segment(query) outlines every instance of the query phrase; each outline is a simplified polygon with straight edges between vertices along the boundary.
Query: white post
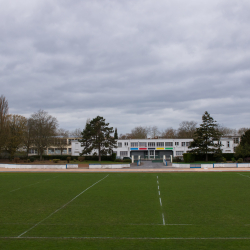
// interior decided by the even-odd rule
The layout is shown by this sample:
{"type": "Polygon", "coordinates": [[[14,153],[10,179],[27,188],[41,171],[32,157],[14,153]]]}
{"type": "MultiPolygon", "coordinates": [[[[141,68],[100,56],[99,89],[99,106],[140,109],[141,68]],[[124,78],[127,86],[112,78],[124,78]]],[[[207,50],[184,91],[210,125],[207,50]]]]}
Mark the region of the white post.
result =
{"type": "Polygon", "coordinates": [[[163,164],[164,162],[164,161],[166,158],[165,154],[164,156],[163,154],[163,164]]]}
{"type": "Polygon", "coordinates": [[[140,154],[138,157],[139,163],[140,166],[140,154]]]}
{"type": "Polygon", "coordinates": [[[132,155],[132,163],[134,163],[134,155],[132,155]]]}
{"type": "Polygon", "coordinates": [[[172,155],[170,155],[170,161],[172,164],[172,155]]]}

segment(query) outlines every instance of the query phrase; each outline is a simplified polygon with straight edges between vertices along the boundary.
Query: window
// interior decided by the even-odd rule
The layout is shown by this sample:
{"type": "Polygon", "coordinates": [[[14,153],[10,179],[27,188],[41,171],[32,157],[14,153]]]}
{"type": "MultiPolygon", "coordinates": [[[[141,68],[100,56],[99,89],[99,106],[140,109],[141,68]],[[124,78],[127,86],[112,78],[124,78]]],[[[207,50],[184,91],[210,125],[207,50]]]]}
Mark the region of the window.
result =
{"type": "Polygon", "coordinates": [[[71,153],[71,148],[68,148],[68,153],[71,153]]]}
{"type": "Polygon", "coordinates": [[[185,151],[176,151],[176,156],[182,156],[184,152],[185,151]]]}
{"type": "Polygon", "coordinates": [[[164,142],[157,142],[157,147],[164,147],[164,142]]]}
{"type": "Polygon", "coordinates": [[[230,147],[230,141],[227,141],[227,147],[230,147]]]}
{"type": "Polygon", "coordinates": [[[118,142],[118,147],[122,147],[122,143],[120,142],[118,142]]]}
{"type": "Polygon", "coordinates": [[[124,142],[124,146],[128,146],[128,142],[124,142]]]}
{"type": "Polygon", "coordinates": [[[239,138],[233,138],[234,143],[237,144],[239,143],[239,138]]]}
{"type": "Polygon", "coordinates": [[[120,156],[124,156],[122,157],[127,156],[128,156],[128,152],[126,151],[120,151],[120,156]]]}
{"type": "Polygon", "coordinates": [[[147,143],[145,142],[139,142],[139,147],[147,147],[147,143]]]}
{"type": "Polygon", "coordinates": [[[155,142],[148,142],[148,147],[155,147],[155,142]]]}
{"type": "Polygon", "coordinates": [[[186,145],[187,147],[190,146],[190,142],[186,142],[186,145]]]}
{"type": "Polygon", "coordinates": [[[175,146],[179,146],[179,142],[175,142],[175,146]]]}
{"type": "Polygon", "coordinates": [[[165,146],[171,146],[172,147],[173,146],[173,142],[165,142],[165,146]]]}
{"type": "Polygon", "coordinates": [[[133,148],[134,147],[138,147],[138,142],[131,142],[131,147],[133,148]]]}
{"type": "Polygon", "coordinates": [[[154,151],[152,149],[150,152],[151,157],[152,156],[154,155],[154,151]]]}
{"type": "Polygon", "coordinates": [[[182,146],[185,146],[185,142],[182,142],[182,146]]]}

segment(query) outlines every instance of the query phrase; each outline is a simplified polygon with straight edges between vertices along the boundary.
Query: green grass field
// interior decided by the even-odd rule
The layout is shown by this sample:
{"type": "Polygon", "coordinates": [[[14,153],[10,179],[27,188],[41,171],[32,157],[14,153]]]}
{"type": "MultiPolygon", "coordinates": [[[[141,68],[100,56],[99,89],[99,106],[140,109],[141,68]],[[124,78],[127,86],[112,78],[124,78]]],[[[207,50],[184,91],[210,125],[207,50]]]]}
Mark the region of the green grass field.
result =
{"type": "Polygon", "coordinates": [[[250,173],[199,173],[194,173],[54,173],[0,173],[0,249],[142,249],[250,249],[250,173]]]}

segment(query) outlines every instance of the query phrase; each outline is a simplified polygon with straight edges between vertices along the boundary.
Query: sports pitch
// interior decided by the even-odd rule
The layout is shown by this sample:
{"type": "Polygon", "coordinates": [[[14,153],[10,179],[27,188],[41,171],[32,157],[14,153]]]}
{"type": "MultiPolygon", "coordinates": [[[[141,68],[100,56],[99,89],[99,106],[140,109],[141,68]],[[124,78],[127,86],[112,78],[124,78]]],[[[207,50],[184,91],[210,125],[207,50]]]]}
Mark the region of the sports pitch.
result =
{"type": "Polygon", "coordinates": [[[250,249],[250,172],[243,172],[198,173],[193,173],[0,173],[0,249],[122,249],[250,249]]]}

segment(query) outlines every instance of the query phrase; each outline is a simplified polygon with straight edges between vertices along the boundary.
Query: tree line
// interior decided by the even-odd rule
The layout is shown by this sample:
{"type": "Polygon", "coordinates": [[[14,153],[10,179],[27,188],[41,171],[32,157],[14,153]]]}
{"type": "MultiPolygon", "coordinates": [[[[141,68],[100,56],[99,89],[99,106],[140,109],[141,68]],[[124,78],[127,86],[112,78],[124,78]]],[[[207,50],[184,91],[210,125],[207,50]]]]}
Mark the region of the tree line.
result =
{"type": "MultiPolygon", "coordinates": [[[[193,138],[198,127],[198,123],[194,121],[184,121],[179,124],[179,128],[174,130],[173,126],[165,129],[166,130],[160,131],[157,126],[148,127],[146,126],[138,126],[132,129],[130,133],[122,134],[120,134],[119,139],[141,139],[154,138],[173,139],[182,138],[180,139],[187,138],[193,138]]],[[[221,135],[222,136],[234,136],[243,135],[249,128],[244,127],[237,130],[238,129],[233,129],[225,127],[221,125],[217,124],[216,129],[221,135]]]]}
{"type": "MultiPolygon", "coordinates": [[[[67,139],[69,136],[69,131],[58,127],[58,122],[56,118],[48,114],[48,112],[41,110],[32,114],[29,118],[27,118],[21,115],[13,114],[9,114],[9,108],[7,99],[2,95],[0,98],[0,153],[4,152],[8,152],[10,156],[10,159],[13,159],[16,152],[22,147],[25,149],[27,156],[31,148],[36,148],[41,160],[44,153],[44,150],[50,146],[55,146],[60,149],[61,153],[67,144],[67,139]]],[[[70,134],[74,134],[76,138],[79,138],[81,135],[80,129],[77,129],[70,134]]]]}

